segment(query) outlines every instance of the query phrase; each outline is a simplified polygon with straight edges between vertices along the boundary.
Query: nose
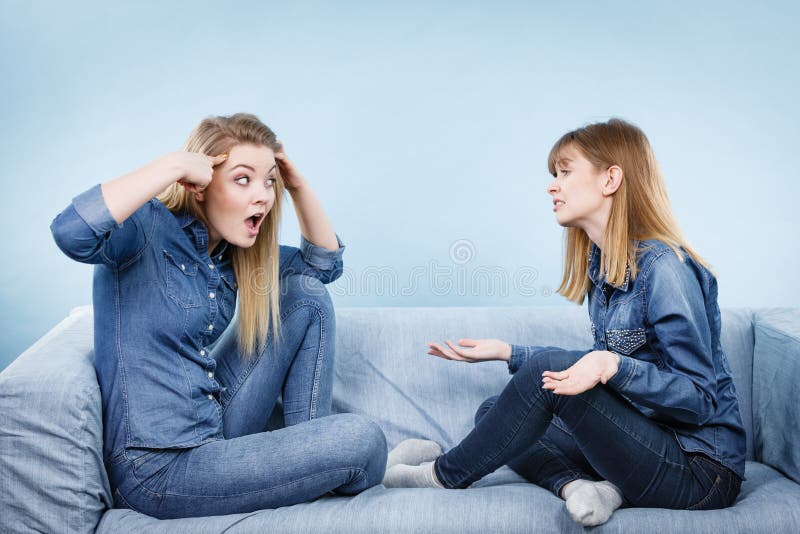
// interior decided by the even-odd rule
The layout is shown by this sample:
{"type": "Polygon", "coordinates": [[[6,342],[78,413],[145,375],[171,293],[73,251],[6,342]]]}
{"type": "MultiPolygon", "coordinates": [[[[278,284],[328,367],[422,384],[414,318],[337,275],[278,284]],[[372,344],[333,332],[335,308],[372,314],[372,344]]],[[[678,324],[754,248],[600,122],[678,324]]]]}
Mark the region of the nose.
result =
{"type": "Polygon", "coordinates": [[[551,195],[554,195],[560,191],[560,187],[557,183],[557,179],[554,178],[547,188],[547,193],[551,195]]]}
{"type": "Polygon", "coordinates": [[[265,183],[261,186],[255,187],[254,199],[254,203],[259,204],[263,204],[267,203],[274,194],[274,190],[265,183]]]}

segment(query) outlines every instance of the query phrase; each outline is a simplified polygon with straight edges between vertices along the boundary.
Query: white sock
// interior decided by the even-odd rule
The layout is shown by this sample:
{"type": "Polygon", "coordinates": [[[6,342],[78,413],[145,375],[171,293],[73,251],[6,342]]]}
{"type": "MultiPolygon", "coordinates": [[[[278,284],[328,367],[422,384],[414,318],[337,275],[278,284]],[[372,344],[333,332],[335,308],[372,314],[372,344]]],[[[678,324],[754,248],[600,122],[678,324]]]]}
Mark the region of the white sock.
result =
{"type": "Polygon", "coordinates": [[[435,463],[431,462],[427,462],[417,466],[413,466],[404,464],[397,464],[388,469],[383,480],[383,485],[388,488],[406,487],[429,488],[438,488],[443,489],[443,487],[436,477],[433,468],[435,463]]]}
{"type": "Polygon", "coordinates": [[[429,440],[412,438],[404,440],[388,453],[387,462],[387,469],[399,464],[403,464],[415,466],[425,462],[430,462],[434,460],[442,454],[442,449],[436,442],[429,440]]]}
{"type": "Polygon", "coordinates": [[[594,526],[606,523],[615,510],[622,505],[622,496],[620,490],[614,485],[607,481],[596,482],[580,479],[569,483],[562,489],[562,496],[565,500],[566,507],[572,519],[583,526],[594,526]]]}

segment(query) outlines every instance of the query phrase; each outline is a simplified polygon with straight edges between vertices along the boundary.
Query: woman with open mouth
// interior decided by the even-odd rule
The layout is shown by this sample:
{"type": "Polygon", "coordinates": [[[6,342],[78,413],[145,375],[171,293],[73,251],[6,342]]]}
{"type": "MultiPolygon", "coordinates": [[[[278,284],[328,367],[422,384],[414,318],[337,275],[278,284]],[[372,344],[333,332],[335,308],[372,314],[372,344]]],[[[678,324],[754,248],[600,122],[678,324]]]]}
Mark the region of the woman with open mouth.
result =
{"type": "Polygon", "coordinates": [[[74,260],[96,265],[93,290],[96,369],[103,399],[104,455],[116,507],[129,508],[161,519],[239,513],[306,502],[331,491],[352,496],[382,481],[386,463],[386,441],[378,425],[355,414],[331,415],[335,315],[325,285],[341,276],[343,248],[310,185],[287,156],[273,132],[251,114],[205,118],[190,135],[184,151],[167,154],[133,172],[94,187],[79,196],[53,221],[51,228],[57,245],[74,260]],[[291,196],[302,232],[300,249],[277,244],[283,191],[291,196]]]}

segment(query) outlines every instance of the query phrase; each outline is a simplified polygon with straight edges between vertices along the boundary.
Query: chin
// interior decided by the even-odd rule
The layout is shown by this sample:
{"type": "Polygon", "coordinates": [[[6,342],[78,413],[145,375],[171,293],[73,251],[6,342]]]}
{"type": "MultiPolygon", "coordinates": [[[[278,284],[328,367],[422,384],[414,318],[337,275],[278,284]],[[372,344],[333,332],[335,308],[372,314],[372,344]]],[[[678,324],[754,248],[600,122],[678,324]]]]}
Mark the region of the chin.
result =
{"type": "Polygon", "coordinates": [[[556,222],[561,226],[566,228],[572,226],[570,220],[566,218],[556,216],[556,222]]]}
{"type": "Polygon", "coordinates": [[[223,237],[229,244],[237,247],[246,249],[252,247],[256,243],[257,237],[252,237],[247,236],[243,237],[232,238],[228,239],[223,237]]]}

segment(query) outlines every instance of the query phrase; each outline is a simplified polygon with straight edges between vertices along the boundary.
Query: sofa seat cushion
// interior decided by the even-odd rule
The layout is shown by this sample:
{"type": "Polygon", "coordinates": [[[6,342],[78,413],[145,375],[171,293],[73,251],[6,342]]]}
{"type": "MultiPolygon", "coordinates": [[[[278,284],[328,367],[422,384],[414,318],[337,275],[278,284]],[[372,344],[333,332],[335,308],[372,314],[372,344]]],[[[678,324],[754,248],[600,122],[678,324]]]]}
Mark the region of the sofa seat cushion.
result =
{"type": "MultiPolygon", "coordinates": [[[[584,532],[582,528],[571,520],[561,500],[542,488],[526,483],[506,467],[464,490],[406,489],[387,489],[382,486],[372,488],[354,497],[329,496],[310,503],[244,514],[175,520],[158,520],[131,510],[109,510],[103,517],[97,533],[144,532],[151,534],[179,534],[280,532],[287,533],[330,532],[353,533],[396,532],[522,533],[539,532],[557,533],[584,532]]],[[[617,511],[610,521],[592,532],[625,533],[635,532],[733,534],[767,533],[772,534],[787,532],[787,525],[800,525],[800,487],[766,465],[748,461],[746,469],[747,478],[735,506],[722,510],[696,512],[655,509],[630,508],[617,511]]]]}

